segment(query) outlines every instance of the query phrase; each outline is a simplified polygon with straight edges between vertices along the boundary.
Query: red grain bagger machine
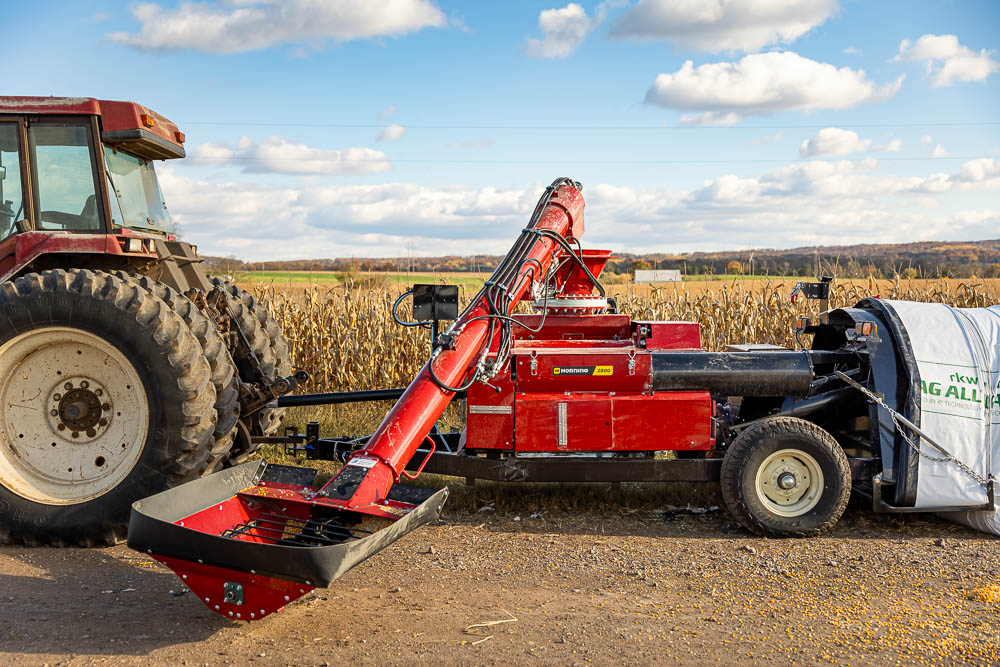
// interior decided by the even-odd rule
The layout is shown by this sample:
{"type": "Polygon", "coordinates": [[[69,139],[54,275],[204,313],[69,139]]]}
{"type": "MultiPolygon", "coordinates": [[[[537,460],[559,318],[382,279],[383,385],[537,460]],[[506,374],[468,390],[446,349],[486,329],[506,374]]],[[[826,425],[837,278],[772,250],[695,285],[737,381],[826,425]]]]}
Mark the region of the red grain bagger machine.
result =
{"type": "Polygon", "coordinates": [[[448,493],[399,484],[409,461],[428,435],[456,391],[464,391],[474,380],[490,351],[507,351],[511,345],[509,319],[515,305],[549,274],[553,259],[583,233],[583,200],[578,184],[562,178],[548,188],[514,246],[443,340],[379,427],[330,482],[318,490],[311,486],[317,471],[289,467],[246,464],[134,503],[127,544],[169,565],[213,611],[243,620],[260,619],[318,586],[326,586],[343,573],[422,524],[436,520],[448,493]]]}
{"type": "MultiPolygon", "coordinates": [[[[622,314],[597,279],[611,252],[581,249],[584,204],[579,183],[560,178],[547,189],[513,247],[460,316],[456,287],[419,284],[395,302],[413,295],[415,322],[397,322],[431,329],[431,357],[405,390],[379,390],[280,397],[277,407],[398,399],[376,431],[368,436],[323,438],[314,422],[301,435],[291,426],[284,436],[259,436],[257,441],[284,444],[288,452],[346,464],[328,483],[317,489],[315,469],[248,463],[134,503],[127,543],[170,566],[210,609],[232,618],[255,621],[318,586],[324,586],[415,528],[437,519],[448,492],[399,483],[424,471],[473,479],[509,481],[719,481],[728,510],[749,530],[772,537],[817,535],[832,526],[843,512],[852,489],[870,499],[876,511],[914,511],[920,451],[901,423],[940,453],[943,449],[920,432],[920,379],[905,330],[890,304],[874,298],[800,322],[797,335],[812,335],[811,349],[790,350],[772,345],[733,345],[721,352],[702,351],[697,323],[636,320],[622,314]],[[442,433],[435,423],[454,398],[465,399],[467,426],[463,432],[442,433]],[[442,334],[437,332],[438,320],[455,320],[442,334]]],[[[828,299],[829,281],[806,285],[807,298],[828,299]]],[[[984,478],[986,506],[993,507],[993,480],[984,478]]]]}

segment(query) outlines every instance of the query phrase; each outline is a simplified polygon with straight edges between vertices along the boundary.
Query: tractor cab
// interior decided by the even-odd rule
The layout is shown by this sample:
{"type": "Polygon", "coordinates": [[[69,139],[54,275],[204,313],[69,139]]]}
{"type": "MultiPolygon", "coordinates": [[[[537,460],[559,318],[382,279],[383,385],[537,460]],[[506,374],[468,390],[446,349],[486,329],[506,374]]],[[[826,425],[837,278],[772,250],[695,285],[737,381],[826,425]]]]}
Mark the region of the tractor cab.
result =
{"type": "MultiPolygon", "coordinates": [[[[96,249],[96,254],[116,254],[116,249],[106,244],[108,234],[173,241],[174,228],[154,171],[153,160],[185,157],[184,136],[171,121],[136,103],[78,98],[0,97],[0,281],[24,269],[31,253],[47,237],[58,237],[58,247],[74,246],[69,252],[81,252],[83,247],[96,249]]],[[[152,243],[133,242],[130,249],[127,240],[119,245],[122,252],[154,250],[152,243]]],[[[45,253],[57,250],[49,243],[45,253]]]]}

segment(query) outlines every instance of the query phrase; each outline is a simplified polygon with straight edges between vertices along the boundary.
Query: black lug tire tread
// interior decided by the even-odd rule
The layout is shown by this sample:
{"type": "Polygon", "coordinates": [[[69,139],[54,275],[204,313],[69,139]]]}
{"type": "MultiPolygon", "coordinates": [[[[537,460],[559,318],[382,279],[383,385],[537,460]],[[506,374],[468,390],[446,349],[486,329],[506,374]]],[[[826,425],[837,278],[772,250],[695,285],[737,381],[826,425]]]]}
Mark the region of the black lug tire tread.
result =
{"type": "MultiPolygon", "coordinates": [[[[269,347],[274,358],[274,367],[275,377],[288,377],[293,371],[291,356],[287,341],[278,323],[274,320],[266,303],[259,301],[251,294],[229,281],[217,277],[212,279],[213,283],[223,289],[234,299],[238,300],[252,313],[256,316],[263,330],[269,341],[269,347]]],[[[261,411],[263,419],[265,434],[270,435],[276,432],[280,427],[284,415],[285,409],[281,408],[265,408],[261,411]]]]}
{"type": "Polygon", "coordinates": [[[0,543],[17,542],[33,545],[92,546],[115,544],[125,538],[132,502],[198,477],[207,465],[215,426],[215,391],[211,379],[211,370],[198,341],[181,318],[167,304],[132,283],[102,272],[79,269],[59,269],[30,274],[0,285],[0,338],[6,339],[40,326],[57,325],[76,326],[111,339],[132,361],[141,375],[150,400],[150,428],[143,451],[129,476],[102,496],[76,505],[52,506],[31,502],[0,486],[0,543]],[[113,339],[116,334],[125,334],[118,342],[113,339]]]}
{"type": "MultiPolygon", "coordinates": [[[[835,525],[845,510],[850,498],[851,484],[850,466],[842,449],[835,439],[819,426],[799,418],[787,417],[768,417],[747,427],[730,445],[723,461],[720,478],[721,492],[729,513],[751,532],[768,537],[811,537],[828,531],[835,525]],[[831,481],[839,486],[840,494],[832,499],[820,521],[801,529],[778,528],[767,523],[754,513],[748,503],[746,493],[756,491],[745,487],[743,475],[747,470],[750,458],[763,441],[776,438],[808,438],[821,445],[821,450],[828,454],[834,470],[834,480],[825,480],[828,489],[831,481]]],[[[820,504],[810,512],[820,510],[824,502],[822,498],[820,504]]]]}
{"type": "Polygon", "coordinates": [[[234,439],[236,424],[240,416],[239,391],[239,378],[228,349],[216,325],[189,299],[169,286],[144,275],[115,271],[114,275],[123,280],[130,280],[166,303],[183,319],[198,340],[211,369],[211,375],[216,394],[215,406],[217,418],[214,434],[214,443],[203,475],[211,474],[220,468],[228,460],[234,439]]]}
{"type": "MultiPolygon", "coordinates": [[[[256,314],[249,309],[240,298],[234,296],[231,290],[227,288],[228,283],[217,278],[212,278],[213,284],[222,287],[227,295],[227,300],[234,327],[238,325],[246,337],[250,348],[260,363],[261,369],[264,374],[269,380],[273,381],[276,375],[275,368],[276,362],[271,347],[270,339],[264,331],[256,314]]],[[[241,358],[238,354],[233,356],[238,362],[241,358]]],[[[252,379],[248,377],[243,380],[248,381],[252,379]]]]}

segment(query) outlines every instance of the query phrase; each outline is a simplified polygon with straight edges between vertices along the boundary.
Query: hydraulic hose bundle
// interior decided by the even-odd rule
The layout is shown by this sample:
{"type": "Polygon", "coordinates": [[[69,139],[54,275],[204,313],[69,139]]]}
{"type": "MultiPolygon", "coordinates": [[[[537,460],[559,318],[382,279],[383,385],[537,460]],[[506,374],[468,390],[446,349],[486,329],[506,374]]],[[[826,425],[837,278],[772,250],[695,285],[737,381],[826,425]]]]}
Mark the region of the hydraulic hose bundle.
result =
{"type": "Polygon", "coordinates": [[[447,491],[398,484],[407,465],[457,391],[489,376],[488,358],[502,365],[510,354],[512,311],[536,282],[549,291],[554,258],[571,247],[566,239],[582,235],[584,203],[578,182],[559,178],[546,190],[517,242],[464,312],[436,342],[431,356],[363,448],[355,452],[333,479],[317,490],[313,485],[316,471],[268,464],[247,464],[134,503],[128,544],[171,567],[211,610],[234,619],[257,620],[275,611],[318,586],[323,586],[407,533],[439,516],[447,491]]]}

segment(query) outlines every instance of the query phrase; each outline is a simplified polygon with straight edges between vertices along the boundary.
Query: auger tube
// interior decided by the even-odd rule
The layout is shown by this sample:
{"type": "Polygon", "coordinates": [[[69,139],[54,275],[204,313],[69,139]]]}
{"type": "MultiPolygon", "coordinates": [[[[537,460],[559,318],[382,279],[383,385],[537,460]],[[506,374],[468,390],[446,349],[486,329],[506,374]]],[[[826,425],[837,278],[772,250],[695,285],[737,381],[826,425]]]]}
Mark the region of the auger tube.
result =
{"type": "Polygon", "coordinates": [[[343,500],[351,508],[382,502],[455,393],[439,386],[456,387],[468,379],[480,357],[493,325],[488,294],[491,285],[505,280],[508,307],[500,315],[509,316],[517,302],[525,296],[534,280],[544,281],[553,258],[561,250],[557,240],[537,232],[548,230],[562,237],[578,238],[583,233],[584,199],[576,184],[560,179],[530,227],[526,228],[486,285],[445,334],[454,334],[454,349],[438,349],[416,376],[373,434],[366,447],[355,454],[344,468],[318,494],[343,500]],[[509,277],[512,268],[517,272],[509,277]]]}

